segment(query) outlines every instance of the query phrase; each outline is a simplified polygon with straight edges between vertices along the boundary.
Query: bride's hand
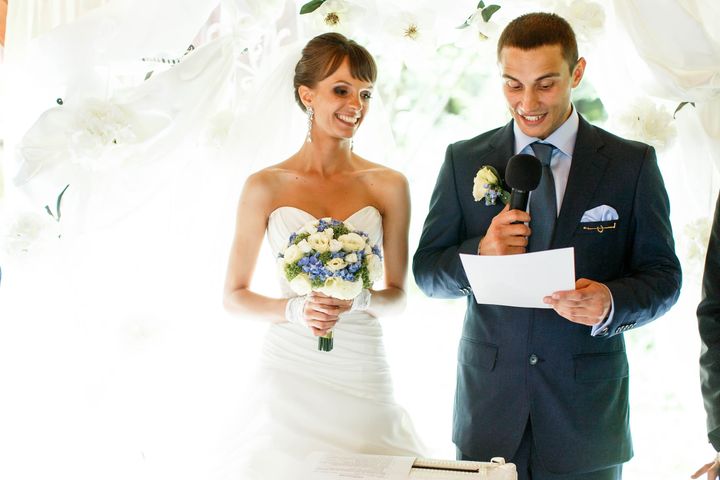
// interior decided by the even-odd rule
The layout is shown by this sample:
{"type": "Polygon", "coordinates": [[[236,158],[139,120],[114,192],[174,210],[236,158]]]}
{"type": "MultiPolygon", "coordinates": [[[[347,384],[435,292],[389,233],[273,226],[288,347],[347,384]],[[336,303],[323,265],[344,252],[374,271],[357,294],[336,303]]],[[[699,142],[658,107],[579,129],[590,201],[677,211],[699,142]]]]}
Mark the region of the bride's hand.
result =
{"type": "Polygon", "coordinates": [[[349,311],[352,304],[352,300],[341,300],[329,297],[319,292],[313,292],[308,295],[304,311],[306,323],[315,336],[324,336],[331,330],[337,322],[340,314],[349,311]]]}

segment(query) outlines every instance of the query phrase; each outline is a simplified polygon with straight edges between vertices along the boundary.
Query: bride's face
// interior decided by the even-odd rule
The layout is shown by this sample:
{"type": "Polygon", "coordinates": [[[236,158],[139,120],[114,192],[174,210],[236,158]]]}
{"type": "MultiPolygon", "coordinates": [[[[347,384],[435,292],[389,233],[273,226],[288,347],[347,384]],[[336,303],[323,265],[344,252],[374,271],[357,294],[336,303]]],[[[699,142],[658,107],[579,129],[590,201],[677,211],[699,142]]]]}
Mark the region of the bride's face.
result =
{"type": "Polygon", "coordinates": [[[310,103],[314,111],[313,135],[322,131],[335,138],[351,139],[368,112],[373,84],[354,78],[351,74],[348,57],[346,57],[338,69],[332,74],[318,83],[315,88],[308,90],[310,103]]]}

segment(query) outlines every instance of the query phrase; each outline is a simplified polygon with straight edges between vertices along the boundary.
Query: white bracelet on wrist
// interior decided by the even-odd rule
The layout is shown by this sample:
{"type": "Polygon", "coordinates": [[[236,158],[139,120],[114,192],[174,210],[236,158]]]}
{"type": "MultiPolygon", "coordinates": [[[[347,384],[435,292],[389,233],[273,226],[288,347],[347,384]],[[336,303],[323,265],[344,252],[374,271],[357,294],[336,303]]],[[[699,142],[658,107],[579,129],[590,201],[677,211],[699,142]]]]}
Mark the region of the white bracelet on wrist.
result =
{"type": "Polygon", "coordinates": [[[371,300],[371,293],[369,289],[362,289],[360,293],[354,298],[351,306],[350,311],[365,311],[369,308],[371,300]]]}
{"type": "Polygon", "coordinates": [[[285,319],[290,323],[304,326],[308,326],[304,316],[304,308],[307,301],[307,295],[303,296],[300,296],[289,298],[285,310],[285,319]]]}

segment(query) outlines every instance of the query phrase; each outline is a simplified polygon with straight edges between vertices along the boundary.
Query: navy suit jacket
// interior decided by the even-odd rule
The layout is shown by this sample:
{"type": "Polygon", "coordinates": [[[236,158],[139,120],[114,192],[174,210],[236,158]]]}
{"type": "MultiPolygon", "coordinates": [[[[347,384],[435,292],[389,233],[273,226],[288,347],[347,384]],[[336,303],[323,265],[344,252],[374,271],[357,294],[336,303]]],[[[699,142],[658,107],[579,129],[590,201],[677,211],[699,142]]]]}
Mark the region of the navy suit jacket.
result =
{"type": "Polygon", "coordinates": [[[614,313],[611,325],[598,336],[591,336],[591,327],[572,323],[551,310],[476,304],[458,253],[476,254],[479,242],[504,205],[485,206],[484,202],[475,202],[472,193],[474,176],[483,165],[493,165],[503,178],[507,162],[513,153],[514,137],[512,123],[469,140],[449,145],[430,203],[430,208],[413,262],[413,272],[418,285],[429,297],[448,298],[467,297],[467,308],[459,348],[453,430],[453,441],[466,456],[486,460],[493,456],[513,457],[530,417],[536,449],[547,470],[559,473],[590,471],[628,461],[632,456],[628,409],[628,367],[622,331],[648,323],[665,313],[677,300],[681,283],[680,265],[675,253],[669,215],[669,202],[653,148],[641,143],[624,140],[590,124],[581,117],[567,186],[550,248],[574,247],[576,276],[605,283],[613,293],[614,313]],[[580,223],[584,212],[601,204],[616,208],[619,219],[608,222],[580,223]]]}
{"type": "Polygon", "coordinates": [[[707,414],[707,428],[709,439],[716,450],[720,452],[720,194],[717,201],[712,229],[706,257],[705,269],[703,278],[702,297],[697,312],[701,343],[700,365],[702,393],[707,414]]]}

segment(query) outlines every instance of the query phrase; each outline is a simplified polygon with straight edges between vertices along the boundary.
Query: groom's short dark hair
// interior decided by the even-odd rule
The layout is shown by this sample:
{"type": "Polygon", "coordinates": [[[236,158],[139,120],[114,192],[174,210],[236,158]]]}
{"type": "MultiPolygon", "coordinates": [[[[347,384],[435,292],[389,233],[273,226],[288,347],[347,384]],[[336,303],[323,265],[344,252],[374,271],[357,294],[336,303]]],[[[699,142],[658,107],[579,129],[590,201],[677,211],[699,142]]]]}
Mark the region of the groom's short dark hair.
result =
{"type": "Polygon", "coordinates": [[[501,34],[497,46],[497,56],[499,61],[502,48],[513,47],[524,50],[528,50],[548,45],[561,45],[562,54],[572,72],[579,58],[576,37],[572,28],[566,20],[556,14],[539,12],[522,15],[512,20],[505,28],[501,34]]]}

